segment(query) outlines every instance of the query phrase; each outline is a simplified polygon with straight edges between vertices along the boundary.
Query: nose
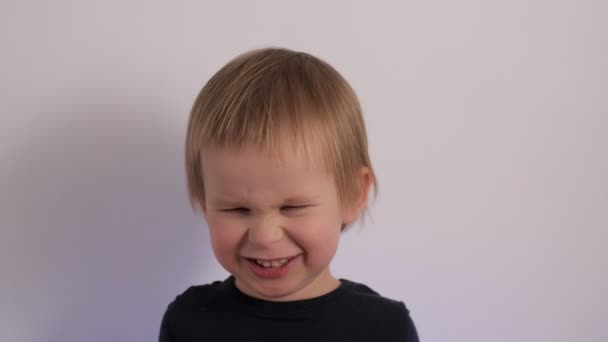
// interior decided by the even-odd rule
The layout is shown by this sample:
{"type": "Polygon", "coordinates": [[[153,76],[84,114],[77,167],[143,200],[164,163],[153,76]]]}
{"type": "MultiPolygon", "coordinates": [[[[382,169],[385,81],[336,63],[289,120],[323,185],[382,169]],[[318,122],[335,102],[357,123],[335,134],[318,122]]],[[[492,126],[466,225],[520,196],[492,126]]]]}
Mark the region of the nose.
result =
{"type": "Polygon", "coordinates": [[[276,218],[271,215],[266,216],[258,219],[253,220],[250,225],[248,231],[248,239],[250,243],[258,245],[268,245],[281,240],[283,237],[284,232],[283,231],[280,220],[276,218]]]}

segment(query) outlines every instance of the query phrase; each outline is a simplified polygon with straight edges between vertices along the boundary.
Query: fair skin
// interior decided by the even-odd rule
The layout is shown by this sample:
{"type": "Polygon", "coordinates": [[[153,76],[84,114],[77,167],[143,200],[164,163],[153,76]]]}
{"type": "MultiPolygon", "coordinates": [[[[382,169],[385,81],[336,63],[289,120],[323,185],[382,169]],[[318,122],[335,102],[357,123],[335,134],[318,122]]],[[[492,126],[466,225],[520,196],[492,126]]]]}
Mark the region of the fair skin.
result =
{"type": "Polygon", "coordinates": [[[329,265],[337,250],[342,223],[353,223],[365,207],[371,182],[371,172],[363,166],[360,173],[362,187],[359,198],[352,205],[346,205],[340,201],[334,180],[321,163],[311,163],[294,149],[283,148],[280,159],[251,146],[240,152],[228,149],[207,149],[202,152],[203,178],[205,186],[205,198],[202,204],[203,213],[208,224],[213,251],[220,264],[235,277],[236,285],[243,293],[256,298],[272,301],[289,301],[313,298],[328,293],[339,286],[339,280],[331,274],[329,265]],[[250,267],[254,259],[275,260],[288,257],[295,257],[288,273],[278,278],[269,279],[258,276],[250,267]]]}

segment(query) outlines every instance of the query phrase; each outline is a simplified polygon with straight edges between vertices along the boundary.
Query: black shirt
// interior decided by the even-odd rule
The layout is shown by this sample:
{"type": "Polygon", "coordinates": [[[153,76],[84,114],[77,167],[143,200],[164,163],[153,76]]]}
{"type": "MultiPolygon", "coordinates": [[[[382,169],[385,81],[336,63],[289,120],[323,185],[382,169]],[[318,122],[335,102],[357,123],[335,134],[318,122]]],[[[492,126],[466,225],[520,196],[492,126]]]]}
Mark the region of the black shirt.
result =
{"type": "Polygon", "coordinates": [[[276,302],[263,300],[251,297],[241,292],[235,285],[234,277],[230,276],[225,281],[218,281],[205,285],[192,286],[170,303],[162,319],[159,342],[242,341],[253,342],[287,341],[291,342],[304,341],[310,342],[333,341],[380,341],[419,342],[416,329],[404,303],[383,297],[365,285],[341,278],[341,285],[333,291],[321,296],[309,299],[286,302],[276,302]]]}

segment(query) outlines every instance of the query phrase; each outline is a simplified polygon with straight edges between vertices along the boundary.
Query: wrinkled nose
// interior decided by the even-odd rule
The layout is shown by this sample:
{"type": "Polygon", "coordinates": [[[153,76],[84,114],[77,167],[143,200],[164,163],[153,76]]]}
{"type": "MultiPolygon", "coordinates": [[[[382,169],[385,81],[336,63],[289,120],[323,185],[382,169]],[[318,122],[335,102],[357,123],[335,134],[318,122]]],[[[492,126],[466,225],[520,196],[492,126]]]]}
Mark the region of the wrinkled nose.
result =
{"type": "Polygon", "coordinates": [[[250,243],[258,245],[268,245],[281,240],[283,237],[283,229],[280,220],[276,219],[271,216],[266,217],[257,219],[252,221],[249,227],[248,232],[248,239],[250,243]]]}

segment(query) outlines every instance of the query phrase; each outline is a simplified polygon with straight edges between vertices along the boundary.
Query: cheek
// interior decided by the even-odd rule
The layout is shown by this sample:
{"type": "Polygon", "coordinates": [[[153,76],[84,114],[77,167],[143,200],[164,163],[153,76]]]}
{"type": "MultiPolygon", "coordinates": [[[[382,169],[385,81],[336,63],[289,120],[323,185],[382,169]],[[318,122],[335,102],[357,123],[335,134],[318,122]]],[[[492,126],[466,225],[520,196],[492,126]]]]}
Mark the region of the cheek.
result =
{"type": "Polygon", "coordinates": [[[229,258],[234,254],[241,237],[241,230],[240,225],[232,220],[228,220],[220,216],[208,215],[207,220],[210,238],[213,250],[218,260],[229,258]]]}
{"type": "Polygon", "coordinates": [[[339,216],[333,211],[321,211],[314,214],[292,222],[291,229],[293,239],[304,249],[313,256],[325,259],[334,255],[339,241],[341,220],[339,216]]]}

